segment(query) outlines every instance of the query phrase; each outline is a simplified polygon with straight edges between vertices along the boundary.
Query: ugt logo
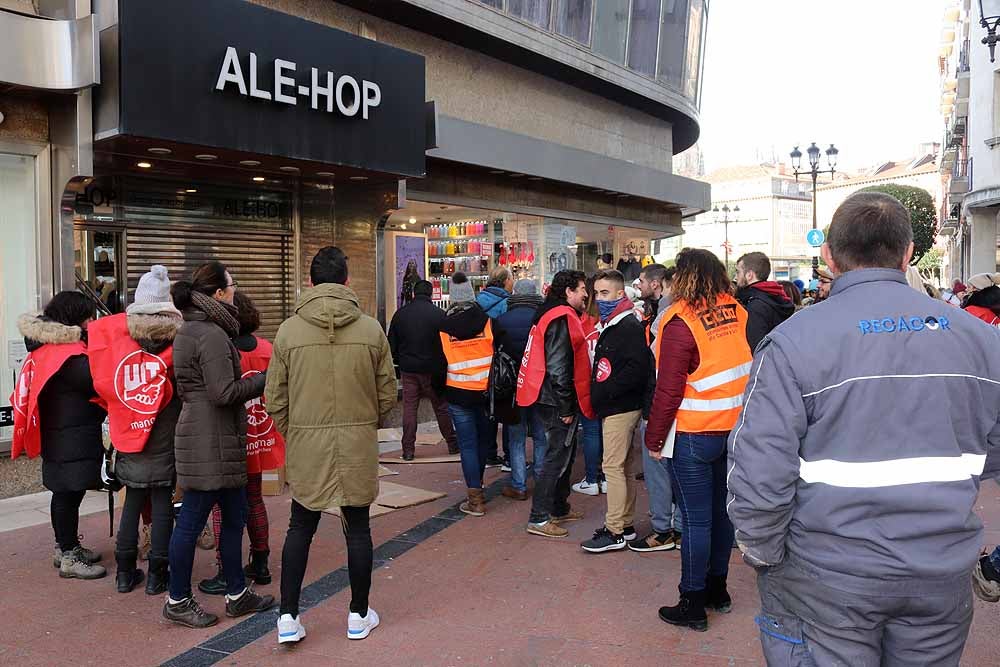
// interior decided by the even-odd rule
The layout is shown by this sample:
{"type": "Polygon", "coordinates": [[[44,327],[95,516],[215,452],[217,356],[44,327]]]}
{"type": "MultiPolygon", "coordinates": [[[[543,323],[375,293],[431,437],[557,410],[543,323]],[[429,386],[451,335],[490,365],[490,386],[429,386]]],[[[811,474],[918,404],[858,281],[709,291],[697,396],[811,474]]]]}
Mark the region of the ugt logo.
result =
{"type": "Polygon", "coordinates": [[[30,388],[35,370],[35,364],[34,359],[28,358],[23,365],[17,383],[14,394],[12,403],[14,410],[26,417],[28,408],[30,388]]]}
{"type": "MultiPolygon", "coordinates": [[[[274,429],[274,422],[266,410],[263,397],[258,397],[246,402],[245,406],[247,413],[247,435],[248,439],[255,439],[264,437],[274,429]]],[[[243,373],[241,377],[246,378],[260,373],[260,371],[254,370],[250,370],[243,373]]]]}
{"type": "Polygon", "coordinates": [[[139,414],[155,415],[159,412],[158,408],[162,401],[172,398],[169,394],[164,397],[164,392],[173,393],[167,381],[167,366],[160,357],[142,350],[136,350],[125,357],[119,364],[116,370],[114,380],[116,395],[123,405],[139,414]]]}

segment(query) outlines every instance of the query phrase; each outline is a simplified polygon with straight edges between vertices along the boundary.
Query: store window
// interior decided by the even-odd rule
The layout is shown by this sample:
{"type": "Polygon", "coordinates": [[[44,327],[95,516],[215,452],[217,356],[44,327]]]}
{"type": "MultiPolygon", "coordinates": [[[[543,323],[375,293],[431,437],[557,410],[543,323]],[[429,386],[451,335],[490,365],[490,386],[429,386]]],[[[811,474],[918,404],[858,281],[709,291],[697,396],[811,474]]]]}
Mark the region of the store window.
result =
{"type": "Polygon", "coordinates": [[[619,64],[624,64],[626,52],[627,43],[630,0],[600,0],[596,5],[596,10],[594,15],[593,44],[593,51],[619,64]]]}
{"type": "Polygon", "coordinates": [[[701,0],[693,0],[691,7],[687,43],[687,54],[685,62],[685,77],[684,92],[687,97],[697,101],[701,71],[702,46],[704,39],[705,28],[704,13],[705,9],[704,4],[701,0]]]}
{"type": "MultiPolygon", "coordinates": [[[[679,90],[682,88],[682,81],[684,74],[685,55],[687,48],[685,37],[689,20],[688,11],[688,0],[663,0],[663,9],[659,40],[659,59],[658,78],[663,82],[679,90]]],[[[700,0],[695,0],[695,5],[700,5],[700,0]]]]}
{"type": "Polygon", "coordinates": [[[511,15],[529,22],[541,28],[548,29],[550,22],[551,0],[508,0],[508,11],[511,15]]]}
{"type": "Polygon", "coordinates": [[[591,0],[556,0],[554,19],[554,30],[559,34],[574,40],[582,44],[591,44],[591,22],[593,6],[591,0]]]}
{"type": "Polygon", "coordinates": [[[628,68],[649,76],[654,76],[656,71],[658,36],[660,17],[660,0],[633,0],[631,11],[631,25],[628,41],[628,68]]]}
{"type": "Polygon", "coordinates": [[[504,0],[477,0],[482,4],[486,5],[493,8],[502,10],[503,6],[504,0]]]}

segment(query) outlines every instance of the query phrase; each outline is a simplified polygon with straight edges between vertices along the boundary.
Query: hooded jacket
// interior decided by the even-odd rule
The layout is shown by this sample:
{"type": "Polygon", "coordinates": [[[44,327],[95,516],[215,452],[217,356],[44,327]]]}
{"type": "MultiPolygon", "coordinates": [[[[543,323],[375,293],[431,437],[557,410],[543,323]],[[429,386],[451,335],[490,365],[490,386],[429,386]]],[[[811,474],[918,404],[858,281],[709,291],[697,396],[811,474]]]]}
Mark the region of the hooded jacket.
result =
{"type": "Polygon", "coordinates": [[[833,284],[830,298],[797,314],[770,333],[757,351],[745,394],[743,412],[729,439],[728,508],[744,556],[755,566],[803,561],[827,586],[870,594],[893,589],[910,580],[917,591],[927,583],[960,580],[965,586],[982,542],[982,523],[974,512],[981,479],[1000,474],[1000,332],[964,312],[909,288],[901,270],[864,269],[844,273],[833,284]]]}
{"type": "Polygon", "coordinates": [[[508,300],[512,295],[501,287],[491,286],[481,290],[476,299],[477,303],[482,307],[490,319],[496,318],[504,314],[508,308],[508,300]]]}
{"type": "Polygon", "coordinates": [[[274,341],[265,394],[266,407],[286,443],[286,477],[294,500],[306,508],[317,511],[336,506],[369,506],[378,495],[378,426],[396,404],[396,380],[389,343],[378,322],[361,312],[356,294],[344,285],[325,283],[304,291],[295,309],[295,314],[281,325],[274,341]]]}
{"type": "Polygon", "coordinates": [[[611,315],[607,322],[600,324],[591,378],[591,402],[597,417],[601,418],[643,409],[647,401],[647,395],[654,387],[653,357],[645,342],[644,324],[634,315],[633,304],[625,298],[611,315]]]}
{"type": "Polygon", "coordinates": [[[506,353],[516,360],[520,360],[523,356],[529,333],[537,310],[544,300],[538,295],[512,295],[507,303],[507,311],[496,319],[494,331],[498,347],[502,345],[506,353]]]}
{"type": "MultiPolygon", "coordinates": [[[[100,468],[103,457],[102,423],[106,412],[91,401],[95,396],[88,360],[84,354],[69,358],[44,386],[38,399],[38,410],[41,440],[42,480],[44,486],[52,492],[82,491],[101,488],[100,468]]],[[[61,344],[79,342],[82,337],[81,328],[43,319],[40,315],[24,314],[18,320],[18,328],[24,338],[28,352],[32,352],[47,344],[61,344]]]]}
{"type": "Polygon", "coordinates": [[[245,486],[247,481],[246,458],[246,412],[243,403],[263,393],[264,378],[261,374],[242,380],[238,351],[225,331],[200,310],[191,307],[183,312],[184,322],[175,336],[173,353],[176,387],[183,403],[175,431],[175,461],[178,485],[185,490],[210,491],[245,486]]]}
{"type": "MultiPolygon", "coordinates": [[[[114,471],[125,486],[137,488],[160,487],[173,487],[175,482],[175,465],[174,448],[175,432],[182,405],[180,397],[175,389],[172,400],[156,416],[156,421],[141,452],[128,454],[119,451],[114,471]]],[[[172,345],[182,322],[174,316],[158,313],[133,312],[127,315],[128,333],[144,351],[157,355],[172,345]]],[[[175,382],[174,378],[169,378],[169,382],[175,382]]]]}
{"type": "MultiPolygon", "coordinates": [[[[481,307],[474,301],[467,301],[454,304],[449,308],[441,325],[441,332],[459,340],[468,340],[481,334],[489,321],[489,318],[481,307]]],[[[465,407],[477,407],[486,405],[487,399],[485,392],[465,390],[450,386],[445,386],[445,396],[448,402],[465,407]]]]}
{"type": "Polygon", "coordinates": [[[748,321],[746,331],[747,341],[752,352],[768,333],[795,313],[795,306],[787,296],[779,283],[771,281],[760,281],[737,290],[735,297],[748,313],[748,321]]]}

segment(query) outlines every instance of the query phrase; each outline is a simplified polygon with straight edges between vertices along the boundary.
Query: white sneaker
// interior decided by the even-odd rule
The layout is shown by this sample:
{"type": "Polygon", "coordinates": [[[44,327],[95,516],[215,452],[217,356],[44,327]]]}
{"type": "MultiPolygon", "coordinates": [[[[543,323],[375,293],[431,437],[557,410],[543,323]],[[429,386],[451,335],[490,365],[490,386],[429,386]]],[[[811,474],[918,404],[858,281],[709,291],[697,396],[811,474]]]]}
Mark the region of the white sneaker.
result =
{"type": "Polygon", "coordinates": [[[306,631],[298,617],[293,617],[289,614],[282,614],[277,622],[278,636],[278,644],[299,642],[306,637],[306,631]]]}
{"type": "Polygon", "coordinates": [[[358,640],[366,638],[372,630],[378,626],[380,622],[379,618],[375,610],[369,607],[367,615],[363,617],[356,613],[350,612],[348,620],[348,638],[354,640],[358,640]]]}
{"type": "Polygon", "coordinates": [[[600,487],[598,483],[588,483],[586,479],[572,485],[572,490],[579,493],[592,496],[600,495],[600,487]]]}
{"type": "Polygon", "coordinates": [[[606,480],[601,480],[599,483],[601,493],[606,494],[608,493],[608,485],[606,480]]]}

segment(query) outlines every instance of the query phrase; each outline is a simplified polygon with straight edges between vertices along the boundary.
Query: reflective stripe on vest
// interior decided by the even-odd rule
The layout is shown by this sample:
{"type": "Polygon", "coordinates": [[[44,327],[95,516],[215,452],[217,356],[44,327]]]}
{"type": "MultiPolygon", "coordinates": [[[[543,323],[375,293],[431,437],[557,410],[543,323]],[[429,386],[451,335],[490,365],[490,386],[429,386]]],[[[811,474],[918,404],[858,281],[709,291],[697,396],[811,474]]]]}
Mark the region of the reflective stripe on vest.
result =
{"type": "Polygon", "coordinates": [[[446,385],[453,388],[469,391],[483,391],[487,389],[493,355],[493,336],[491,324],[488,320],[485,327],[479,335],[467,340],[459,340],[442,332],[440,336],[447,363],[446,385]]]}
{"type": "Polygon", "coordinates": [[[695,313],[683,302],[675,303],[661,318],[656,335],[655,355],[658,369],[663,330],[674,315],[683,320],[690,330],[697,346],[700,362],[696,371],[689,376],[676,418],[678,432],[696,433],[731,430],[735,425],[743,403],[743,394],[752,364],[752,354],[745,337],[747,313],[730,295],[721,295],[714,306],[695,313]]]}

